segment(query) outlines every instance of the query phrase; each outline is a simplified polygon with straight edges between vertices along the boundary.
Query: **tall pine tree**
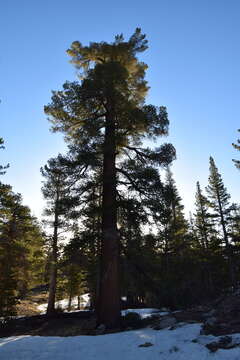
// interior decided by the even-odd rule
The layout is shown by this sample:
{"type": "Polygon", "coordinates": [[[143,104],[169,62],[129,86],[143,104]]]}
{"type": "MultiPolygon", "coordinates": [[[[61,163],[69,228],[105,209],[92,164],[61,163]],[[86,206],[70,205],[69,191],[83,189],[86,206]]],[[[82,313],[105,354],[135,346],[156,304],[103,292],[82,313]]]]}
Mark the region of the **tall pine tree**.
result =
{"type": "Polygon", "coordinates": [[[232,251],[228,233],[228,218],[230,210],[229,203],[230,196],[227,191],[224,185],[221,175],[218,170],[212,157],[210,157],[210,167],[209,184],[206,189],[209,199],[210,204],[213,210],[213,216],[222,230],[222,233],[228,259],[229,265],[229,274],[231,286],[235,284],[235,274],[233,260],[232,251]]]}
{"type": "Polygon", "coordinates": [[[196,201],[195,203],[196,207],[195,220],[196,227],[201,246],[203,249],[208,250],[209,248],[210,242],[210,238],[214,231],[214,226],[210,212],[209,213],[210,204],[208,200],[204,195],[202,192],[199,182],[197,182],[196,187],[196,201]]]}
{"type": "MultiPolygon", "coordinates": [[[[139,28],[135,32],[126,42],[122,35],[116,36],[115,41],[111,43],[102,42],[98,43],[92,43],[88,46],[84,46],[78,41],[74,42],[68,52],[72,58],[72,62],[82,71],[81,78],[81,83],[76,82],[64,84],[62,91],[53,92],[52,103],[45,107],[45,111],[50,117],[54,131],[61,131],[65,133],[68,141],[77,143],[82,148],[88,143],[93,153],[101,159],[102,177],[102,234],[100,287],[97,311],[98,323],[103,323],[110,327],[116,326],[120,318],[120,285],[119,262],[119,235],[117,227],[117,171],[116,164],[117,160],[122,154],[122,148],[138,152],[144,138],[155,138],[167,134],[168,122],[167,112],[164,107],[157,108],[151,105],[145,105],[144,101],[148,88],[144,78],[147,65],[137,60],[137,53],[147,50],[147,41],[139,28]]],[[[160,162],[163,149],[159,148],[153,157],[150,151],[141,152],[143,156],[151,161],[160,162]]],[[[170,159],[173,153],[173,147],[165,145],[164,151],[171,154],[170,159]]]]}
{"type": "Polygon", "coordinates": [[[75,178],[74,181],[70,175],[72,173],[72,169],[68,167],[68,162],[60,155],[56,158],[51,158],[45,166],[40,170],[45,180],[42,188],[42,192],[47,202],[47,206],[44,213],[51,219],[47,223],[52,229],[52,236],[50,236],[51,242],[50,267],[49,294],[48,301],[47,314],[50,315],[55,312],[55,302],[57,281],[59,242],[59,231],[68,231],[68,220],[67,215],[71,208],[75,206],[77,202],[75,197],[71,193],[72,188],[75,184],[75,178]]]}

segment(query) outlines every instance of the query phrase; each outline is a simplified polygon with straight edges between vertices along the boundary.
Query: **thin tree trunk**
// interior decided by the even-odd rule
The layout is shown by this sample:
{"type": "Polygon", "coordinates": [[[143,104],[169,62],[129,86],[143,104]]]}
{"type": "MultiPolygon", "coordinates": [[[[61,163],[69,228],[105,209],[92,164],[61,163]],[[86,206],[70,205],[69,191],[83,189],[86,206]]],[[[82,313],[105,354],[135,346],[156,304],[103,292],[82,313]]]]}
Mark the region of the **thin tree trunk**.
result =
{"type": "Polygon", "coordinates": [[[200,199],[201,215],[201,220],[203,228],[203,236],[205,245],[205,249],[207,249],[208,251],[209,245],[207,233],[207,229],[205,220],[205,216],[203,208],[202,198],[200,194],[200,199]]]}
{"type": "Polygon", "coordinates": [[[80,310],[81,306],[81,301],[80,296],[77,296],[77,309],[80,310]]]}
{"type": "Polygon", "coordinates": [[[69,299],[68,304],[68,311],[71,311],[72,299],[72,291],[70,291],[69,299]]]}
{"type": "Polygon", "coordinates": [[[105,139],[104,146],[103,182],[102,216],[102,235],[101,258],[101,273],[99,295],[99,299],[97,303],[97,315],[99,324],[105,324],[108,328],[112,328],[118,325],[120,318],[120,292],[119,269],[119,238],[117,228],[117,217],[116,194],[116,169],[115,162],[116,152],[115,129],[115,121],[113,113],[108,113],[106,117],[105,139]]]}
{"type": "Polygon", "coordinates": [[[235,286],[236,282],[235,272],[234,269],[233,258],[231,248],[229,243],[228,236],[226,228],[226,224],[223,213],[222,206],[220,199],[219,194],[217,194],[219,208],[221,223],[223,231],[224,238],[226,249],[228,259],[229,273],[230,281],[232,286],[235,286]]]}
{"type": "Polygon", "coordinates": [[[47,314],[49,315],[53,314],[55,311],[55,300],[56,294],[57,274],[57,263],[58,243],[57,245],[58,239],[58,213],[57,206],[58,208],[59,195],[57,194],[54,223],[54,232],[53,237],[52,250],[50,266],[50,271],[49,292],[48,301],[47,314]]]}

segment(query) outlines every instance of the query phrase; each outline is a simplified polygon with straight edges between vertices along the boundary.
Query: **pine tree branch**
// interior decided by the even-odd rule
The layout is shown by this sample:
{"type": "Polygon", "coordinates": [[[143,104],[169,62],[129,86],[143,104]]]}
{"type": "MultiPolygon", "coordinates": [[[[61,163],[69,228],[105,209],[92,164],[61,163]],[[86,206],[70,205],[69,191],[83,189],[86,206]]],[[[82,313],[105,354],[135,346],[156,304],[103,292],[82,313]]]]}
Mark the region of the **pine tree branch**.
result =
{"type": "Polygon", "coordinates": [[[142,194],[145,194],[145,190],[144,192],[134,181],[131,177],[125,170],[118,168],[116,168],[116,171],[121,173],[123,175],[128,179],[130,183],[136,191],[142,194]]]}

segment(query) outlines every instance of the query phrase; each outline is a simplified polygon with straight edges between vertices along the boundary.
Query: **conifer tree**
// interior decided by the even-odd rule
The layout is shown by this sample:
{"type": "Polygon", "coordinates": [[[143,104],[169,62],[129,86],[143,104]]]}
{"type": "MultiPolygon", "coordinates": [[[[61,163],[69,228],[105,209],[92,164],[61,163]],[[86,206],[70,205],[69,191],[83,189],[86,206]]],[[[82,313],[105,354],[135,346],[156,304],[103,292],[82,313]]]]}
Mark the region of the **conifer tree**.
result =
{"type": "Polygon", "coordinates": [[[148,222],[146,211],[142,202],[134,196],[134,194],[128,190],[118,199],[118,226],[120,234],[121,242],[122,287],[122,293],[126,298],[128,306],[136,306],[138,302],[137,300],[141,295],[143,298],[143,294],[146,289],[143,289],[143,281],[147,280],[143,277],[149,272],[149,267],[143,265],[144,260],[142,255],[143,243],[143,235],[142,226],[146,225],[148,222]]]}
{"type": "Polygon", "coordinates": [[[95,172],[88,180],[85,185],[81,184],[80,186],[81,190],[83,205],[76,210],[75,218],[79,220],[75,224],[74,238],[72,240],[72,246],[75,251],[74,258],[78,257],[78,262],[82,264],[82,268],[87,274],[86,279],[90,296],[91,307],[95,309],[97,304],[100,282],[100,270],[99,272],[101,249],[101,208],[102,186],[101,178],[98,172],[95,172]]]}
{"type": "MultiPolygon", "coordinates": [[[[233,143],[232,142],[232,146],[237,150],[240,151],[240,139],[237,139],[237,144],[233,143]]],[[[237,160],[233,159],[233,161],[235,165],[239,170],[240,168],[240,160],[237,160]]],[[[237,130],[240,132],[240,129],[237,130]]]]}
{"type": "Polygon", "coordinates": [[[76,243],[77,238],[73,238],[64,248],[63,254],[61,259],[59,263],[59,269],[60,277],[59,279],[61,296],[68,297],[68,311],[71,311],[72,305],[72,301],[75,296],[79,298],[79,296],[89,291],[86,287],[86,255],[82,251],[83,249],[78,247],[76,243]]]}
{"type": "Polygon", "coordinates": [[[103,323],[108,327],[113,327],[118,324],[120,317],[119,240],[119,234],[117,228],[117,190],[117,171],[119,171],[129,179],[128,174],[124,173],[124,169],[117,170],[116,164],[117,160],[122,154],[123,149],[128,149],[148,161],[160,163],[164,153],[169,163],[174,155],[173,147],[167,144],[153,153],[149,150],[141,151],[142,139],[147,138],[155,138],[167,134],[169,120],[165,107],[157,108],[151,105],[145,105],[144,101],[148,88],[147,84],[144,78],[147,65],[137,60],[137,53],[145,51],[147,47],[147,41],[139,28],[135,32],[126,42],[122,35],[116,36],[114,43],[99,42],[84,46],[79,41],[73,42],[68,52],[77,68],[82,71],[81,82],[65,83],[62,91],[53,92],[52,103],[45,107],[45,111],[50,117],[54,131],[61,131],[65,133],[67,140],[81,147],[88,145],[91,149],[89,156],[97,157],[101,161],[102,177],[102,234],[100,287],[97,311],[99,323],[103,323]]]}
{"type": "Polygon", "coordinates": [[[0,191],[0,207],[1,211],[0,224],[0,290],[1,295],[0,298],[0,315],[4,317],[7,316],[16,314],[17,292],[17,280],[15,264],[16,254],[16,243],[13,232],[14,230],[12,218],[12,200],[11,188],[10,186],[1,184],[0,191]]]}
{"type": "Polygon", "coordinates": [[[234,270],[232,254],[231,245],[229,240],[228,229],[228,218],[230,210],[229,203],[230,196],[227,191],[225,187],[221,176],[215,164],[214,159],[210,156],[210,167],[209,184],[206,189],[209,199],[210,204],[213,210],[213,216],[222,230],[223,238],[224,242],[229,263],[229,273],[231,285],[235,285],[235,274],[234,270]]]}
{"type": "Polygon", "coordinates": [[[47,206],[45,210],[45,215],[50,217],[50,221],[47,222],[53,229],[53,233],[51,237],[50,273],[48,305],[47,310],[47,314],[50,315],[55,312],[55,302],[57,281],[59,237],[59,230],[68,230],[68,220],[66,214],[71,211],[69,210],[76,205],[76,198],[72,195],[70,191],[75,182],[70,175],[72,168],[69,174],[68,162],[60,155],[56,158],[51,158],[45,166],[41,170],[42,175],[45,179],[45,181],[42,190],[44,197],[47,201],[47,206]]]}
{"type": "MultiPolygon", "coordinates": [[[[194,248],[196,260],[198,262],[200,271],[199,286],[206,290],[207,290],[208,294],[214,294],[215,289],[214,285],[215,265],[216,261],[221,255],[220,246],[214,221],[212,215],[210,211],[210,204],[208,199],[203,193],[201,188],[199,182],[197,182],[196,187],[196,200],[195,204],[196,208],[196,211],[194,215],[195,221],[196,237],[194,243],[194,248]]],[[[219,271],[216,272],[219,274],[219,271]]]]}
{"type": "Polygon", "coordinates": [[[196,204],[195,222],[198,235],[200,239],[200,242],[203,249],[209,249],[210,237],[214,230],[213,227],[214,226],[209,209],[210,205],[208,199],[203,195],[199,182],[197,182],[196,187],[196,199],[195,206],[196,204]]]}
{"type": "Polygon", "coordinates": [[[0,184],[0,294],[0,312],[1,316],[13,315],[15,312],[15,306],[18,299],[25,295],[30,286],[35,286],[43,270],[44,256],[42,248],[44,240],[42,236],[40,228],[35,219],[31,216],[29,208],[22,205],[22,200],[20,194],[14,194],[10,186],[6,185],[0,184]]]}
{"type": "Polygon", "coordinates": [[[229,215],[230,224],[229,228],[230,228],[229,234],[231,238],[232,245],[232,249],[237,258],[240,254],[239,250],[240,248],[240,207],[238,204],[234,203],[233,203],[230,208],[230,217],[229,215]]]}
{"type": "MultiPolygon", "coordinates": [[[[0,165],[0,175],[4,175],[6,172],[6,170],[9,166],[9,164],[8,164],[4,166],[2,165],[0,165]]],[[[0,149],[4,149],[5,148],[4,146],[4,142],[3,138],[0,137],[0,149]]]]}
{"type": "Polygon", "coordinates": [[[191,295],[188,289],[193,285],[191,283],[192,279],[189,273],[189,270],[192,265],[191,248],[191,244],[192,238],[190,237],[189,226],[185,218],[183,211],[183,206],[170,168],[168,166],[166,173],[166,177],[162,199],[159,203],[163,205],[160,210],[160,215],[156,223],[158,231],[156,246],[158,269],[159,275],[156,280],[158,283],[158,301],[162,302],[161,306],[175,306],[178,304],[186,305],[187,301],[192,302],[191,295]],[[183,300],[184,297],[188,297],[188,300],[183,300]]]}
{"type": "Polygon", "coordinates": [[[167,240],[168,244],[167,245],[167,251],[171,253],[171,252],[175,253],[179,251],[184,248],[186,244],[185,239],[187,233],[188,225],[185,219],[183,211],[184,207],[181,202],[182,200],[178,192],[170,167],[167,167],[166,172],[165,193],[165,197],[166,211],[168,208],[168,216],[165,231],[166,229],[167,240]]]}

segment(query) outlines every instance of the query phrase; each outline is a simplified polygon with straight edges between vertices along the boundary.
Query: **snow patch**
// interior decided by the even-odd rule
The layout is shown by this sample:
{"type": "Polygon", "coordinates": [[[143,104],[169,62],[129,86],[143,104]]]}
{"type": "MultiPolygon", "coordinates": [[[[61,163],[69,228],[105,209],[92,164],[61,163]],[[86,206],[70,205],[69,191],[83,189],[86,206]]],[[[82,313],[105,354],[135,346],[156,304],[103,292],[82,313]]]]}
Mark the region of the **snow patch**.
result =
{"type": "MultiPolygon", "coordinates": [[[[155,331],[149,328],[138,330],[105,335],[93,336],[59,337],[24,336],[5,338],[0,338],[0,360],[49,360],[53,359],[64,360],[77,360],[81,359],[90,360],[136,360],[196,360],[239,360],[239,348],[224,350],[219,350],[215,353],[210,353],[208,349],[204,346],[207,343],[218,339],[218,337],[199,335],[202,324],[188,324],[174,330],[167,330],[155,331]],[[150,342],[152,346],[139,346],[150,342]]],[[[234,338],[239,338],[240,334],[235,334],[234,338]]]]}
{"type": "Polygon", "coordinates": [[[165,311],[160,311],[159,309],[151,308],[145,308],[139,309],[133,308],[135,309],[130,309],[122,310],[122,316],[124,316],[128,313],[132,312],[136,313],[140,315],[142,319],[149,317],[151,317],[153,315],[159,315],[164,316],[162,315],[167,315],[170,313],[165,311]]]}
{"type": "MultiPolygon", "coordinates": [[[[90,306],[90,298],[89,294],[84,294],[80,296],[80,306],[81,308],[85,308],[90,306]]],[[[58,308],[60,308],[64,310],[67,310],[68,306],[68,299],[65,299],[58,301],[55,303],[55,307],[58,308]]],[[[72,300],[71,305],[72,309],[75,310],[77,309],[78,305],[78,297],[74,297],[72,300]]],[[[41,312],[45,313],[47,309],[47,303],[43,304],[42,304],[37,307],[41,312]]]]}

